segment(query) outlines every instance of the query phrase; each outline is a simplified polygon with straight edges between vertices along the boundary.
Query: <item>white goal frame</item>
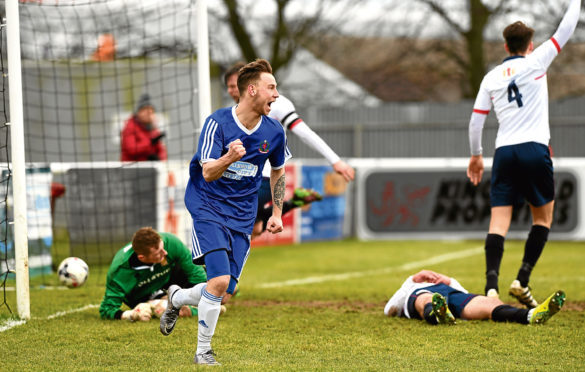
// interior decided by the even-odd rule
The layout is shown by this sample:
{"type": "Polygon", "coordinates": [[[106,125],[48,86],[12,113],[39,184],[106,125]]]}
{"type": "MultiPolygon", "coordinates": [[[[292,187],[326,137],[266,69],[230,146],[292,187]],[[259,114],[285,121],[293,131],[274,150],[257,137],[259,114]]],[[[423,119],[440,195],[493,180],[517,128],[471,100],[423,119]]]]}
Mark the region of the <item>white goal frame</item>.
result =
{"type": "Polygon", "coordinates": [[[28,260],[28,240],[26,186],[26,180],[23,113],[22,78],[20,39],[19,5],[18,0],[6,0],[7,49],[8,57],[9,97],[11,144],[12,177],[14,224],[15,263],[16,281],[17,312],[21,319],[30,319],[30,298],[28,260]]]}
{"type": "MultiPolygon", "coordinates": [[[[20,318],[26,320],[30,319],[30,294],[28,252],[27,198],[25,150],[23,112],[22,77],[20,38],[19,5],[18,0],[6,0],[5,5],[6,11],[7,45],[9,80],[9,98],[11,142],[11,157],[13,194],[15,261],[17,311],[20,318]]],[[[199,124],[196,130],[200,133],[205,120],[211,113],[211,100],[208,25],[207,0],[196,0],[197,61],[198,71],[198,87],[197,91],[199,107],[199,124]]]]}

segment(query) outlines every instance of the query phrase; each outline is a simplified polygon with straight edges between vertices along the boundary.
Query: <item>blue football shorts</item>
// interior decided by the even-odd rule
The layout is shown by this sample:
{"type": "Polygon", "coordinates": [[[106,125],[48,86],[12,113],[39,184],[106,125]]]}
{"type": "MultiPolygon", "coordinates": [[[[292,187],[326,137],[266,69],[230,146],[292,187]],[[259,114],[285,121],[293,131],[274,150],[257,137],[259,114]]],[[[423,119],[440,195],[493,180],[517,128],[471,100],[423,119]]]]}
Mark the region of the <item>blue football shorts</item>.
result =
{"type": "Polygon", "coordinates": [[[534,142],[529,142],[520,144],[500,147],[495,152],[493,162],[491,182],[490,197],[492,207],[521,205],[525,199],[533,207],[540,207],[554,200],[554,189],[553,166],[548,146],[534,142]]]}
{"type": "Polygon", "coordinates": [[[272,195],[270,185],[270,179],[266,177],[263,177],[258,192],[258,211],[257,216],[259,216],[261,211],[268,202],[272,201],[272,195]]]}
{"type": "Polygon", "coordinates": [[[447,301],[449,309],[455,318],[461,318],[461,313],[470,300],[477,296],[476,294],[465,293],[458,290],[445,284],[442,283],[418,289],[409,296],[407,307],[408,305],[408,311],[412,318],[421,319],[415,308],[414,303],[419,295],[423,293],[439,293],[444,296],[447,301]]]}
{"type": "Polygon", "coordinates": [[[214,221],[198,220],[193,220],[193,224],[191,238],[191,251],[194,264],[201,264],[205,263],[206,267],[208,280],[218,276],[229,275],[231,276],[230,284],[228,288],[228,293],[233,293],[236,284],[240,277],[250,251],[250,237],[248,234],[232,230],[214,221]]]}

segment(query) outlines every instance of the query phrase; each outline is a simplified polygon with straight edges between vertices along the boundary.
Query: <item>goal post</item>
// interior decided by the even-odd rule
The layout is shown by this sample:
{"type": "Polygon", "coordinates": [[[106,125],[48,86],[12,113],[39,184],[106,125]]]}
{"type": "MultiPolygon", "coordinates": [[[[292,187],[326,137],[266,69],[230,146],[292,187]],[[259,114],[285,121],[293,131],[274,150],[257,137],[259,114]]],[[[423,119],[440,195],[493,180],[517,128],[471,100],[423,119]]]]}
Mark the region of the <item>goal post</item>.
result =
{"type": "Polygon", "coordinates": [[[209,51],[208,24],[207,0],[197,0],[197,20],[196,24],[197,30],[197,54],[199,101],[199,124],[198,133],[201,132],[205,119],[211,114],[211,99],[210,76],[209,51]]]}
{"type": "Polygon", "coordinates": [[[20,319],[30,319],[30,303],[29,288],[28,253],[27,199],[24,139],[23,102],[22,89],[22,75],[20,41],[19,5],[18,0],[6,0],[7,47],[8,55],[9,101],[10,114],[12,171],[14,214],[14,233],[17,311],[20,319]]]}
{"type": "MultiPolygon", "coordinates": [[[[138,228],[149,225],[161,232],[173,233],[187,244],[191,220],[183,204],[184,188],[187,182],[189,162],[194,154],[204,119],[212,113],[212,98],[207,8],[207,0],[159,0],[32,1],[6,0],[6,30],[9,88],[4,95],[9,98],[9,116],[5,119],[11,149],[2,158],[4,163],[0,174],[8,176],[7,186],[0,191],[0,198],[4,200],[0,233],[6,232],[5,241],[0,241],[3,272],[7,280],[0,291],[12,290],[14,283],[18,316],[23,319],[30,319],[29,279],[47,286],[59,286],[54,270],[63,259],[72,256],[80,257],[88,263],[92,273],[86,285],[102,285],[108,267],[117,251],[127,243],[138,228]],[[162,143],[165,151],[149,154],[142,159],[126,157],[125,149],[138,146],[138,141],[127,143],[129,123],[139,123],[147,131],[159,131],[149,139],[152,144],[162,143]],[[153,108],[156,118],[150,122],[136,122],[138,113],[145,105],[153,108]]],[[[8,296],[9,301],[4,303],[11,315],[12,296],[8,296]]],[[[214,76],[214,93],[218,82],[214,76]]]]}

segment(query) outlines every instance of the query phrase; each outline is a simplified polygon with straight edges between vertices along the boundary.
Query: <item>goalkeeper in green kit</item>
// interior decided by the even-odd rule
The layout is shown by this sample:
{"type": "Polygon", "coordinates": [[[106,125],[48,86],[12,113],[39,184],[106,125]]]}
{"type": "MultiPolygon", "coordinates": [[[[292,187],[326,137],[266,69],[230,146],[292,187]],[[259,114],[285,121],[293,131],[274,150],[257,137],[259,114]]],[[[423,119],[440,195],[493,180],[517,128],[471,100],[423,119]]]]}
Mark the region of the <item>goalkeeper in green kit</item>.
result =
{"type": "MultiPolygon", "coordinates": [[[[160,233],[149,227],[143,227],[135,233],[131,242],[116,253],[108,271],[106,282],[106,291],[99,310],[102,319],[121,319],[131,321],[149,321],[152,316],[159,316],[167,307],[166,290],[173,283],[187,288],[208,280],[203,267],[193,264],[191,253],[183,243],[175,236],[169,233],[160,233]],[[122,304],[126,304],[130,309],[125,311],[121,309],[122,304]]],[[[197,309],[189,306],[184,306],[180,311],[180,316],[189,317],[197,314],[197,309]]]]}

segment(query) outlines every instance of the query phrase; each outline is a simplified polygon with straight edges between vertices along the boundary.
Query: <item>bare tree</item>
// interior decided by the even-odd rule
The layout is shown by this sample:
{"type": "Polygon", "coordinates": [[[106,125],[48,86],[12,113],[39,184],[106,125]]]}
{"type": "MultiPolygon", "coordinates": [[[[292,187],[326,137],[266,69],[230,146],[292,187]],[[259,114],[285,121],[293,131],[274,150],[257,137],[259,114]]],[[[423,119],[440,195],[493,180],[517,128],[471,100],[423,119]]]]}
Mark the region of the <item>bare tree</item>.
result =
{"type": "MultiPolygon", "coordinates": [[[[426,5],[433,13],[437,15],[447,24],[449,28],[462,38],[465,48],[465,54],[461,56],[448,49],[440,50],[459,65],[465,74],[469,89],[463,91],[468,97],[474,97],[479,89],[482,79],[486,72],[487,62],[484,54],[486,46],[486,31],[492,21],[512,13],[521,15],[533,20],[533,27],[537,28],[537,38],[549,38],[558,25],[565,11],[565,7],[559,7],[559,0],[537,0],[529,2],[524,2],[504,0],[492,1],[490,6],[486,0],[465,0],[467,20],[457,19],[453,14],[446,11],[444,1],[432,0],[416,0],[426,5]]],[[[576,38],[579,38],[580,30],[577,30],[576,38]]]]}
{"type": "Polygon", "coordinates": [[[558,0],[536,0],[529,2],[518,0],[418,0],[406,3],[399,0],[377,0],[373,2],[362,2],[338,0],[315,0],[311,2],[299,0],[273,0],[273,10],[268,16],[258,17],[253,1],[222,0],[224,13],[217,15],[229,28],[237,44],[242,59],[251,60],[263,56],[270,59],[275,71],[287,66],[300,46],[305,47],[380,98],[388,100],[454,100],[474,97],[490,64],[498,62],[505,54],[501,37],[501,27],[515,20],[511,16],[525,18],[537,31],[537,41],[544,40],[552,34],[564,12],[564,6],[559,7],[558,0]],[[315,11],[298,14],[289,10],[309,4],[315,6],[315,11]],[[352,31],[340,32],[340,25],[359,24],[352,31]],[[335,6],[346,7],[337,13],[346,17],[330,17],[335,6]],[[368,18],[362,16],[368,12],[372,15],[368,18]]]}
{"type": "Polygon", "coordinates": [[[435,0],[416,0],[421,3],[425,4],[430,10],[441,18],[449,27],[464,40],[466,55],[463,57],[448,49],[441,50],[447,55],[454,60],[465,73],[469,87],[467,91],[469,96],[475,96],[479,90],[480,85],[486,71],[486,63],[484,53],[485,30],[492,18],[496,16],[510,11],[511,9],[506,4],[507,0],[499,0],[495,5],[490,6],[479,0],[467,0],[467,7],[466,11],[468,19],[468,26],[464,28],[462,20],[457,19],[445,9],[444,2],[440,2],[435,0]]]}
{"type": "MultiPolygon", "coordinates": [[[[454,49],[452,43],[437,42],[432,45],[433,51],[441,53],[456,64],[467,82],[462,90],[466,96],[473,96],[478,90],[486,68],[484,53],[484,36],[486,28],[493,17],[509,11],[506,0],[498,0],[495,5],[489,6],[478,0],[464,0],[467,4],[466,14],[469,20],[460,19],[460,12],[453,13],[446,8],[445,1],[437,0],[415,0],[428,8],[431,13],[439,16],[448,26],[453,31],[464,40],[463,54],[459,47],[454,49]],[[467,28],[462,24],[468,24],[467,28]]],[[[299,46],[319,45],[323,48],[324,35],[340,34],[335,27],[344,21],[339,19],[335,25],[325,17],[336,1],[316,0],[316,11],[309,15],[286,18],[287,10],[295,0],[273,0],[276,10],[274,15],[268,22],[262,23],[262,33],[270,48],[267,54],[263,51],[270,60],[275,71],[288,64],[299,46]]],[[[246,6],[242,1],[232,0],[222,0],[227,14],[221,19],[228,24],[244,59],[249,61],[259,57],[262,53],[255,44],[249,29],[249,22],[256,21],[246,16],[246,6]]],[[[380,1],[380,21],[391,8],[391,1],[380,1]]],[[[348,8],[353,7],[359,12],[360,3],[349,1],[344,4],[348,9],[341,14],[351,14],[348,8]]],[[[404,50],[408,54],[417,53],[416,49],[404,50]]],[[[378,26],[383,23],[375,21],[378,26]]]]}
{"type": "MultiPolygon", "coordinates": [[[[275,72],[284,67],[290,62],[299,46],[307,43],[332,27],[341,20],[331,22],[325,19],[325,15],[331,8],[334,1],[316,0],[311,3],[315,10],[309,14],[297,14],[293,16],[287,16],[287,11],[293,3],[303,3],[295,0],[273,0],[276,8],[274,15],[267,17],[262,21],[245,16],[246,10],[241,1],[233,0],[222,0],[228,15],[223,20],[228,23],[240,50],[241,55],[245,60],[250,61],[260,57],[264,51],[254,44],[255,41],[250,32],[250,22],[261,26],[262,41],[270,47],[267,55],[275,72]]],[[[356,6],[351,2],[344,2],[347,9],[356,6]]]]}

